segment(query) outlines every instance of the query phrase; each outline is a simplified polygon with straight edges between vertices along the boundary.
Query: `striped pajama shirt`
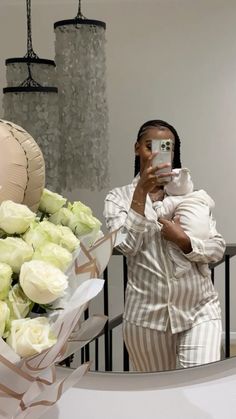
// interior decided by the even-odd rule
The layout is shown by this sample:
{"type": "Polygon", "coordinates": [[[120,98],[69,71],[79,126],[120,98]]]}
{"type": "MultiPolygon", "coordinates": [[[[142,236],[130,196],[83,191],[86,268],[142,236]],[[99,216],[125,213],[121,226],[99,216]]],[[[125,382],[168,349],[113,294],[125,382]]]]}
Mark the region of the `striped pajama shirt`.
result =
{"type": "Polygon", "coordinates": [[[217,232],[214,219],[210,215],[210,234],[208,240],[201,240],[191,236],[192,253],[185,254],[180,251],[191,263],[191,269],[187,272],[183,271],[182,276],[175,278],[173,263],[168,256],[166,247],[167,243],[161,236],[156,214],[151,199],[147,196],[144,217],[130,208],[133,193],[139,179],[138,175],[130,185],[113,189],[107,196],[105,200],[104,216],[106,220],[106,225],[110,231],[120,228],[122,232],[122,241],[119,246],[119,250],[127,257],[128,273],[128,281],[126,290],[124,314],[124,337],[130,356],[136,370],[144,370],[149,371],[161,369],[169,369],[177,355],[184,366],[200,363],[215,361],[219,354],[221,327],[220,329],[221,311],[218,297],[211,280],[210,269],[204,276],[198,267],[200,263],[216,262],[222,258],[225,248],[225,243],[221,235],[217,232]],[[206,351],[208,355],[204,358],[202,353],[198,356],[194,353],[193,357],[185,362],[180,359],[184,356],[180,351],[182,345],[180,336],[188,336],[188,346],[196,340],[196,335],[202,339],[206,336],[205,326],[213,320],[215,325],[207,335],[206,351]],[[172,338],[172,356],[168,357],[169,365],[165,357],[160,361],[149,360],[150,355],[148,348],[152,347],[151,352],[158,354],[158,348],[165,347],[163,339],[164,335],[167,339],[172,338]],[[141,357],[144,363],[134,361],[141,357]],[[200,332],[200,325],[202,325],[202,332],[200,332]],[[150,345],[151,340],[155,343],[150,345]]]}

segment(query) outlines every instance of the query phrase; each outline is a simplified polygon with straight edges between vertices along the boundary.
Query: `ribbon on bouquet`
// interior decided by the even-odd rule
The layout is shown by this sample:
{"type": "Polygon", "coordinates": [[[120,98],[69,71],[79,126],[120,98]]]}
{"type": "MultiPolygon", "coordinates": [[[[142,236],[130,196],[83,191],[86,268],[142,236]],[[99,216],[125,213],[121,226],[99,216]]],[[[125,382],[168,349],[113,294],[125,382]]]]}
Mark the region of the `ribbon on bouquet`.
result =
{"type": "Polygon", "coordinates": [[[1,373],[0,382],[0,418],[12,418],[20,405],[23,399],[30,389],[35,388],[32,397],[34,398],[38,396],[43,388],[47,388],[56,382],[56,378],[55,367],[54,365],[47,370],[47,376],[50,376],[50,379],[46,379],[46,374],[43,376],[38,376],[34,377],[23,370],[22,371],[21,365],[16,365],[11,362],[0,354],[0,369],[1,373]]]}
{"type": "MultiPolygon", "coordinates": [[[[33,393],[35,389],[31,388],[30,392],[26,393],[22,399],[21,403],[14,416],[14,419],[23,419],[27,416],[27,419],[37,419],[43,416],[44,413],[59,400],[62,394],[68,389],[72,387],[79,382],[80,379],[85,375],[89,368],[90,364],[86,363],[79,367],[71,373],[66,378],[57,380],[54,384],[49,387],[41,387],[41,388],[36,397],[32,397],[33,393]]],[[[37,393],[37,388],[35,393],[37,393]]]]}
{"type": "Polygon", "coordinates": [[[90,247],[86,247],[81,240],[80,247],[81,245],[81,251],[77,257],[75,263],[75,274],[80,278],[82,274],[86,279],[90,279],[94,277],[98,277],[102,274],[106,267],[111,257],[114,246],[117,245],[118,230],[109,233],[97,241],[96,241],[94,245],[90,247]]]}
{"type": "Polygon", "coordinates": [[[62,360],[79,351],[83,347],[93,340],[103,329],[107,321],[107,316],[95,315],[90,317],[81,324],[78,331],[73,331],[67,342],[67,346],[66,350],[61,359],[62,360]]]}

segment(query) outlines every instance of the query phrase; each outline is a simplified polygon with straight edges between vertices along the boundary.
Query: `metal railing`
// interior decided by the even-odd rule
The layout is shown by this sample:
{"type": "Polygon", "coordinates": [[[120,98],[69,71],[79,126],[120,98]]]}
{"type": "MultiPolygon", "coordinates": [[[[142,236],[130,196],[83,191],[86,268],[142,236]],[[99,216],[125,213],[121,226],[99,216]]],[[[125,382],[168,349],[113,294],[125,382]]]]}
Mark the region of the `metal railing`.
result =
{"type": "MultiPolygon", "coordinates": [[[[222,259],[218,262],[210,265],[212,282],[215,283],[215,269],[220,265],[224,264],[225,270],[224,280],[225,294],[225,356],[226,358],[230,357],[230,259],[236,255],[236,244],[227,244],[225,253],[222,259]]],[[[112,319],[107,322],[104,328],[94,340],[95,344],[94,366],[95,371],[99,371],[99,342],[102,337],[104,337],[104,343],[105,371],[113,371],[113,331],[122,324],[122,312],[121,314],[112,319]]],[[[104,314],[109,317],[109,297],[108,288],[109,264],[104,273],[104,277],[105,281],[104,285],[103,294],[104,314]]],[[[118,256],[123,258],[123,281],[124,293],[127,283],[127,269],[126,258],[118,251],[114,248],[113,256],[118,256]]],[[[81,363],[90,361],[90,342],[81,351],[81,363]]],[[[123,371],[129,371],[129,358],[127,350],[123,342],[123,371]]],[[[65,365],[70,366],[70,365],[74,357],[70,357],[64,361],[65,365]]],[[[86,320],[89,316],[89,309],[87,309],[83,315],[86,320]]]]}

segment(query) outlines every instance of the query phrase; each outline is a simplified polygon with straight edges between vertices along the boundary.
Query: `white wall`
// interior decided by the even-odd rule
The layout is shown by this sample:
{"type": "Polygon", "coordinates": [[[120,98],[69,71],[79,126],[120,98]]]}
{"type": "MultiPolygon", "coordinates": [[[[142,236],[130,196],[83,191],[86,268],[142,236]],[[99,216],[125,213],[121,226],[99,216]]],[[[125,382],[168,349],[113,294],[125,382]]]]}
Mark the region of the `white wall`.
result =
{"type": "MultiPolygon", "coordinates": [[[[205,188],[212,196],[216,203],[215,215],[218,223],[218,229],[224,236],[227,242],[236,242],[235,216],[236,212],[235,173],[236,139],[235,128],[236,96],[236,0],[230,0],[109,0],[83,1],[83,13],[88,17],[107,21],[107,70],[110,128],[111,188],[129,182],[133,174],[133,146],[138,127],[147,120],[154,118],[162,118],[175,125],[182,139],[182,156],[183,164],[190,168],[197,188],[205,188]]],[[[33,45],[35,50],[41,58],[54,58],[54,42],[53,23],[58,20],[75,17],[78,1],[66,0],[32,0],[33,45]]],[[[1,0],[0,9],[0,87],[6,86],[4,60],[11,57],[22,56],[26,53],[25,30],[25,2],[21,0],[1,0]]],[[[106,192],[74,191],[73,198],[78,198],[91,205],[98,217],[102,217],[103,200],[106,192]]],[[[236,287],[234,279],[236,268],[236,259],[232,264],[231,302],[232,306],[231,327],[236,332],[236,287]]],[[[223,286],[224,268],[218,270],[216,286],[220,293],[221,302],[224,306],[223,286]]],[[[111,314],[118,314],[120,304],[115,297],[111,314]]],[[[118,278],[111,281],[115,296],[118,278]]]]}

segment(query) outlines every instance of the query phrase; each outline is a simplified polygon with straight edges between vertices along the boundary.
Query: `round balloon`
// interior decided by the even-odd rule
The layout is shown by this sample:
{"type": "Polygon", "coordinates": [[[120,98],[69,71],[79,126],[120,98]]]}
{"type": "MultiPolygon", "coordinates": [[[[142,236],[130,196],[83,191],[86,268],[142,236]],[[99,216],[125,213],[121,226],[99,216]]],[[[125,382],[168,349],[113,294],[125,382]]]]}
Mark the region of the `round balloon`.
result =
{"type": "Polygon", "coordinates": [[[39,147],[31,135],[21,127],[11,122],[0,119],[0,202],[7,200],[11,200],[17,203],[21,203],[26,205],[33,211],[37,211],[42,193],[45,185],[45,165],[43,155],[39,147]]]}

